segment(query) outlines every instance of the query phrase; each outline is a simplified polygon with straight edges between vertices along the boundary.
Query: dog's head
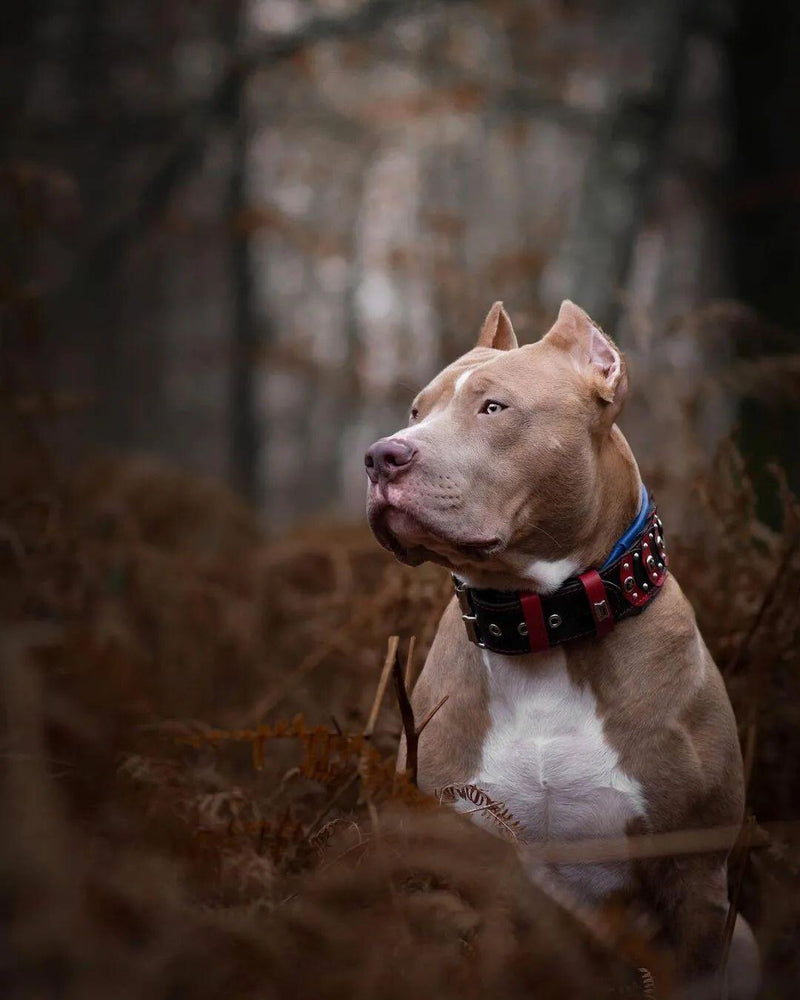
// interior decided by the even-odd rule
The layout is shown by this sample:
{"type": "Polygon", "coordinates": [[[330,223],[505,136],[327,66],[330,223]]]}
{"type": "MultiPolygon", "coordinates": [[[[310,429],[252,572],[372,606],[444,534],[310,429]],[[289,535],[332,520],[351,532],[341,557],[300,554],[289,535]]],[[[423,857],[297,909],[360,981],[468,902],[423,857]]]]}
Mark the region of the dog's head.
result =
{"type": "Polygon", "coordinates": [[[593,519],[600,452],[611,435],[627,389],[625,360],[611,339],[578,307],[565,300],[553,328],[537,343],[519,347],[509,318],[499,301],[492,307],[482,327],[476,347],[440,373],[413,401],[407,427],[373,444],[364,456],[369,480],[367,508],[370,524],[378,540],[402,561],[414,565],[432,559],[463,575],[492,586],[533,559],[562,560],[571,555],[593,519]]]}

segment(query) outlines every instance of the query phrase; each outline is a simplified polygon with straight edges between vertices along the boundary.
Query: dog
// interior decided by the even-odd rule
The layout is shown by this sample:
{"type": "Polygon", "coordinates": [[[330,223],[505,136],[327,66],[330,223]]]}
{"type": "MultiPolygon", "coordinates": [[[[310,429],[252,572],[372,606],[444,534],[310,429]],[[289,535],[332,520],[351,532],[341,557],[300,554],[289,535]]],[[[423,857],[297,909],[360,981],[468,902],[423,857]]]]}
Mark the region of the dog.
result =
{"type": "MultiPolygon", "coordinates": [[[[699,633],[693,610],[669,570],[664,531],[628,444],[616,423],[629,387],[625,359],[613,340],[576,305],[565,300],[553,326],[538,342],[519,347],[510,318],[499,301],[490,308],[475,348],[443,370],[413,401],[408,427],[371,445],[366,454],[369,523],[379,542],[410,566],[430,560],[450,569],[455,587],[411,700],[418,719],[448,695],[419,743],[419,787],[432,793],[457,786],[475,786],[513,815],[524,842],[606,839],[705,828],[729,829],[729,841],[718,851],[647,860],[549,866],[546,876],[591,906],[617,898],[635,900],[657,917],[688,996],[706,996],[719,975],[728,910],[727,855],[744,815],[744,778],[735,720],[723,681],[699,633]]],[[[757,946],[747,923],[738,915],[728,965],[731,998],[754,997],[759,979],[757,946]]]]}

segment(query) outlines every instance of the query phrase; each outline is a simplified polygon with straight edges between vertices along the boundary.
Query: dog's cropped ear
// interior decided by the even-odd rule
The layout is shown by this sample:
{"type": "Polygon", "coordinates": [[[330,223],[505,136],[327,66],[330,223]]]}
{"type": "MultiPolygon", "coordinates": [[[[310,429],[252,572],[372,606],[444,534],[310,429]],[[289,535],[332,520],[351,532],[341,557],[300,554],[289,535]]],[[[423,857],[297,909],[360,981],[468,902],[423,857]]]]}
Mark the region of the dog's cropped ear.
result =
{"type": "Polygon", "coordinates": [[[497,301],[492,306],[482,326],[476,346],[493,348],[500,350],[510,350],[518,347],[516,336],[510,319],[503,306],[502,301],[497,301]]]}
{"type": "Polygon", "coordinates": [[[569,300],[565,300],[561,306],[557,320],[544,339],[555,346],[568,352],[577,368],[590,379],[599,398],[608,410],[608,416],[613,420],[621,409],[627,390],[627,371],[624,357],[610,337],[603,333],[585,312],[569,300]]]}

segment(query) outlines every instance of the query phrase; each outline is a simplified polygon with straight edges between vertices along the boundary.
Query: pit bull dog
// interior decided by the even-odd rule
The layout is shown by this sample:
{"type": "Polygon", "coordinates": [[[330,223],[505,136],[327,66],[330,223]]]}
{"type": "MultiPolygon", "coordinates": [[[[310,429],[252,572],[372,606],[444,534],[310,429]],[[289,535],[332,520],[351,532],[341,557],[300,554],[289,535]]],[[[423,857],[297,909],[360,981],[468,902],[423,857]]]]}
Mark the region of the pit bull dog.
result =
{"type": "MultiPolygon", "coordinates": [[[[452,571],[456,593],[443,616],[412,700],[419,719],[446,694],[450,697],[428,725],[419,747],[419,783],[431,792],[459,785],[475,785],[514,815],[524,842],[567,841],[739,825],[744,809],[743,769],[734,717],[721,676],[698,631],[695,616],[669,568],[662,527],[628,444],[615,423],[628,391],[625,359],[614,343],[580,308],[565,300],[551,330],[536,343],[520,347],[502,303],[493,304],[474,349],[445,369],[414,399],[407,428],[374,443],[366,453],[369,522],[378,540],[406,564],[436,561],[452,571]]],[[[547,874],[591,906],[619,896],[636,900],[656,916],[676,959],[687,996],[706,996],[719,968],[728,905],[725,851],[637,861],[553,866],[547,874]]],[[[738,917],[729,962],[730,997],[750,998],[757,990],[759,956],[749,927],[738,917]]]]}

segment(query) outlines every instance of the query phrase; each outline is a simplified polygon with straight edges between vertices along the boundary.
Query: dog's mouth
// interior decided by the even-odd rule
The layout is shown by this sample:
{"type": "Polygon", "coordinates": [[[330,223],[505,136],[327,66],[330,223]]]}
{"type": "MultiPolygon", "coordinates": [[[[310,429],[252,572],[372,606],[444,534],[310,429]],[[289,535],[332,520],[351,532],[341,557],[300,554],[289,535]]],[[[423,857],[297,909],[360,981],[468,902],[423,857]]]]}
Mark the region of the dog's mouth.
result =
{"type": "Polygon", "coordinates": [[[482,562],[497,554],[504,547],[499,537],[475,538],[460,536],[443,531],[419,514],[383,501],[370,503],[369,520],[372,530],[380,544],[394,554],[398,560],[408,565],[415,566],[427,561],[437,562],[451,568],[467,562],[482,562]]]}

